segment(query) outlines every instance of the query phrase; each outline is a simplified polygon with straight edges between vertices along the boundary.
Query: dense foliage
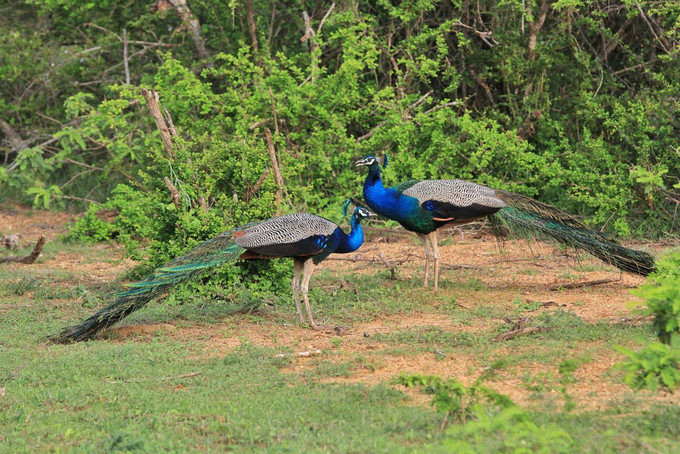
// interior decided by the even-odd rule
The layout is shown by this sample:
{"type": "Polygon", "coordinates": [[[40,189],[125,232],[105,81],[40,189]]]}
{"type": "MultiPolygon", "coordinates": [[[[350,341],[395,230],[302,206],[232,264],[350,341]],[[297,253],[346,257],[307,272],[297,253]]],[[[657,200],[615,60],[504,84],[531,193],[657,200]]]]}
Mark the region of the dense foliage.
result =
{"type": "Polygon", "coordinates": [[[75,235],[99,239],[117,234],[135,252],[140,239],[150,240],[155,264],[185,248],[188,243],[247,221],[294,209],[320,213],[339,221],[341,202],[349,196],[359,196],[362,176],[353,169],[353,158],[369,153],[389,152],[392,164],[384,176],[389,184],[408,178],[457,177],[525,193],[587,217],[593,223],[625,236],[673,233],[680,191],[680,64],[680,4],[674,1],[494,0],[316,2],[255,0],[167,2],[153,4],[59,0],[8,0],[0,18],[0,128],[2,132],[0,184],[5,197],[46,207],[91,206],[75,235]],[[141,93],[141,87],[156,89],[177,130],[172,156],[166,151],[141,93]],[[264,130],[271,130],[284,184],[282,205],[275,204],[277,189],[264,130]],[[173,204],[163,178],[168,177],[180,192],[180,204],[173,204]],[[118,214],[113,225],[101,219],[104,207],[118,214]]]}

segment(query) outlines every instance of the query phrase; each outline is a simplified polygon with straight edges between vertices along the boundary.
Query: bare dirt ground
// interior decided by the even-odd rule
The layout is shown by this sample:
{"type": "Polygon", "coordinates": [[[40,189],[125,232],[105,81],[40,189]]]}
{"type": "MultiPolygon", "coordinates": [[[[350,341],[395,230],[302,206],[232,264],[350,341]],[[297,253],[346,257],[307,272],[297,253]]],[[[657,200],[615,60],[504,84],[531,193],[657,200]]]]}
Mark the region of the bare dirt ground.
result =
{"type": "MultiPolygon", "coordinates": [[[[157,329],[165,329],[170,337],[204,342],[206,358],[224,357],[240,346],[244,340],[256,345],[295,352],[293,363],[286,371],[293,373],[313,373],[321,362],[338,363],[353,361],[355,366],[351,374],[321,379],[326,382],[347,383],[388,383],[401,373],[422,373],[456,378],[470,384],[488,368],[488,362],[463,352],[441,357],[426,349],[420,354],[401,354],[389,345],[371,340],[377,334],[389,334],[417,327],[435,327],[447,332],[481,332],[503,321],[486,318],[470,325],[452,322],[451,316],[433,311],[413,312],[383,317],[335,330],[331,320],[326,330],[316,331],[296,325],[278,325],[262,310],[256,323],[250,316],[235,315],[227,321],[203,326],[176,327],[172,325],[130,326],[119,328],[117,342],[144,341],[146,335],[157,329]]],[[[636,299],[629,291],[644,282],[644,278],[620,273],[590,257],[575,257],[573,251],[561,250],[550,244],[508,240],[502,249],[492,237],[472,231],[456,231],[440,237],[442,261],[446,264],[441,281],[465,280],[477,275],[484,284],[483,291],[468,291],[463,288],[447,287],[443,294],[451,294],[461,311],[472,310],[481,301],[511,308],[518,298],[529,303],[536,302],[539,306],[530,316],[559,308],[574,313],[587,322],[628,323],[649,323],[635,320],[627,304],[636,299]],[[608,282],[554,291],[553,287],[580,282],[601,280],[608,282]]],[[[423,249],[413,235],[397,233],[387,236],[369,229],[367,242],[357,254],[325,262],[319,267],[349,276],[365,273],[387,272],[397,263],[397,279],[405,279],[413,274],[422,278],[423,249]]],[[[623,358],[601,340],[570,346],[564,357],[597,354],[573,373],[576,380],[567,390],[580,410],[597,410],[633,396],[632,391],[617,378],[611,367],[623,358]]],[[[551,399],[558,405],[563,402],[557,385],[558,365],[528,362],[502,369],[490,386],[524,405],[537,405],[536,395],[527,384],[527,376],[543,382],[545,393],[538,399],[543,403],[551,399]]],[[[111,245],[98,245],[104,256],[118,258],[100,263],[85,260],[78,252],[58,253],[48,261],[41,259],[32,267],[75,271],[87,282],[97,283],[113,280],[135,263],[124,258],[121,249],[111,245]]],[[[23,247],[31,247],[41,234],[49,241],[66,232],[71,215],[20,209],[0,210],[0,234],[22,233],[23,247]]],[[[647,401],[673,401],[680,404],[680,395],[642,393],[634,395],[647,401]]],[[[490,344],[497,357],[519,352],[504,341],[490,344]]],[[[657,256],[668,244],[628,244],[648,251],[657,256]]],[[[430,398],[409,390],[416,403],[430,398]]]]}

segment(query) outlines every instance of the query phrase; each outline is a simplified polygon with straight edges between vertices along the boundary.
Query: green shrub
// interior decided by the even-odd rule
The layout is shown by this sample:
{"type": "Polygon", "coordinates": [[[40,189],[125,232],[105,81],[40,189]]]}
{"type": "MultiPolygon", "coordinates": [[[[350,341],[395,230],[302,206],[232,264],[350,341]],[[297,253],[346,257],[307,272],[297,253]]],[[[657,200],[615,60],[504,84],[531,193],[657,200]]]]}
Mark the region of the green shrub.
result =
{"type": "Polygon", "coordinates": [[[657,261],[657,270],[648,277],[648,282],[631,292],[645,300],[646,307],[641,311],[643,315],[650,315],[654,316],[653,324],[660,342],[653,342],[636,352],[620,347],[616,349],[629,358],[617,366],[626,372],[625,382],[635,389],[640,389],[644,388],[654,390],[660,387],[672,391],[680,385],[680,252],[670,252],[663,258],[657,261]]]}
{"type": "Polygon", "coordinates": [[[672,344],[673,338],[680,336],[680,251],[667,254],[664,258],[657,260],[657,271],[648,277],[648,282],[630,292],[645,300],[646,308],[642,311],[644,315],[653,315],[655,328],[660,341],[668,345],[672,344]]]}
{"type": "Polygon", "coordinates": [[[673,392],[680,384],[680,349],[664,343],[652,342],[639,351],[635,352],[618,346],[617,350],[627,356],[627,360],[616,366],[627,373],[623,381],[635,389],[646,389],[655,390],[660,387],[673,392]]]}
{"type": "Polygon", "coordinates": [[[537,424],[529,413],[518,407],[511,407],[502,410],[500,413],[491,415],[478,410],[478,419],[465,425],[448,427],[440,444],[450,452],[465,453],[496,452],[519,453],[572,453],[578,450],[576,443],[566,431],[556,424],[542,425],[537,424]]]}
{"type": "Polygon", "coordinates": [[[479,383],[466,386],[454,379],[443,380],[440,376],[414,374],[409,375],[401,375],[396,379],[396,383],[412,388],[421,388],[424,393],[433,395],[432,404],[438,411],[445,414],[444,425],[449,417],[460,423],[464,424],[469,420],[478,418],[481,412],[497,412],[501,409],[505,409],[515,405],[508,396],[499,393],[479,383]]]}
{"type": "Polygon", "coordinates": [[[438,376],[412,374],[399,376],[395,381],[410,388],[418,387],[425,393],[433,395],[432,404],[439,412],[446,413],[442,426],[451,418],[460,424],[451,425],[444,434],[440,446],[451,452],[469,453],[484,452],[573,452],[574,444],[571,438],[565,430],[554,424],[545,426],[536,424],[530,414],[513,403],[510,398],[478,383],[466,386],[454,379],[443,380],[438,376]]]}

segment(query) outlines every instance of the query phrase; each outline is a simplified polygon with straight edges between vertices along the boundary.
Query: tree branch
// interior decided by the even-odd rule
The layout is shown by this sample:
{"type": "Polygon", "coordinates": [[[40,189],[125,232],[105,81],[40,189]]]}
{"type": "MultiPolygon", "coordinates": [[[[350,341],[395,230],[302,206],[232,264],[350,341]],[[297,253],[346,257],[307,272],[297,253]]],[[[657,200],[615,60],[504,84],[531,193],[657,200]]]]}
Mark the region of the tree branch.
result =
{"type": "MultiPolygon", "coordinates": [[[[530,24],[529,31],[529,35],[527,53],[527,57],[530,61],[535,59],[535,50],[537,43],[537,35],[544,23],[549,9],[550,4],[549,0],[542,0],[540,5],[538,17],[530,24]]],[[[526,5],[527,14],[531,16],[531,2],[529,1],[526,5]]]]}
{"type": "Polygon", "coordinates": [[[22,257],[20,256],[0,257],[0,263],[12,262],[19,263],[30,264],[34,263],[39,256],[43,246],[46,240],[44,236],[41,236],[37,242],[33,250],[30,255],[22,257]]]}
{"type": "Polygon", "coordinates": [[[268,127],[265,130],[265,135],[268,146],[269,151],[269,155],[274,175],[277,188],[276,193],[276,203],[277,211],[278,213],[284,188],[284,181],[281,174],[278,162],[276,155],[274,144],[272,138],[271,132],[268,127]]]}
{"type": "Polygon", "coordinates": [[[256,54],[259,49],[259,45],[258,43],[256,26],[254,9],[253,0],[248,0],[246,3],[246,12],[249,31],[251,39],[251,43],[252,49],[256,54]]]}
{"type": "Polygon", "coordinates": [[[175,157],[173,149],[172,134],[161,112],[159,104],[159,94],[154,90],[147,90],[146,88],[142,88],[142,93],[146,100],[148,108],[154,119],[163,141],[164,142],[166,151],[170,159],[174,159],[175,157]]]}
{"type": "Polygon", "coordinates": [[[126,29],[123,29],[123,58],[125,77],[126,83],[128,86],[131,82],[128,60],[128,46],[127,33],[126,29]]]}
{"type": "Polygon", "coordinates": [[[210,56],[205,46],[204,40],[201,35],[201,27],[199,21],[195,17],[187,5],[185,0],[168,0],[171,2],[180,18],[189,31],[200,58],[206,60],[210,60],[210,56]]]}

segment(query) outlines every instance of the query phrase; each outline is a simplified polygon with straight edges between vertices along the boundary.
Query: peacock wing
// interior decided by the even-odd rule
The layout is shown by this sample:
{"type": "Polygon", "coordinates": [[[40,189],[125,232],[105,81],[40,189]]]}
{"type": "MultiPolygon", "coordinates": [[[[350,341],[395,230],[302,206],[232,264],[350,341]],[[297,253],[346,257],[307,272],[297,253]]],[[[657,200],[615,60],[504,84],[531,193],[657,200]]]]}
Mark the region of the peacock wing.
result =
{"type": "Polygon", "coordinates": [[[505,207],[505,203],[496,195],[496,191],[488,187],[474,183],[456,179],[454,180],[426,180],[415,183],[404,190],[402,194],[417,199],[422,208],[432,213],[434,221],[470,220],[490,215],[505,207]]]}
{"type": "Polygon", "coordinates": [[[235,234],[237,244],[248,251],[243,258],[273,257],[284,257],[307,256],[319,254],[323,252],[331,252],[338,246],[332,241],[335,230],[339,228],[335,223],[319,216],[303,213],[295,213],[270,219],[235,234]]]}

